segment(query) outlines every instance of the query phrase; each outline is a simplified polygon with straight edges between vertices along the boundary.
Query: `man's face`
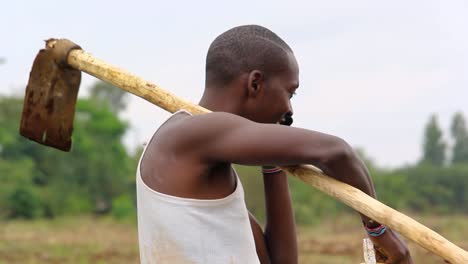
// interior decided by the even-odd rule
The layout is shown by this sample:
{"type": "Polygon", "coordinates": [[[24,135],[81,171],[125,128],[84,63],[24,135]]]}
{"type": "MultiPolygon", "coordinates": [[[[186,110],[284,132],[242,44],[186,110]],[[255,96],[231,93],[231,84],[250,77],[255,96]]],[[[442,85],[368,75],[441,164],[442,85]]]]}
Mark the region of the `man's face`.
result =
{"type": "Polygon", "coordinates": [[[288,53],[287,70],[274,76],[268,76],[264,83],[263,94],[258,100],[255,111],[256,113],[256,119],[255,121],[263,123],[276,123],[281,121],[287,115],[292,115],[293,111],[291,103],[291,99],[299,85],[299,71],[297,61],[292,53],[288,53]]]}

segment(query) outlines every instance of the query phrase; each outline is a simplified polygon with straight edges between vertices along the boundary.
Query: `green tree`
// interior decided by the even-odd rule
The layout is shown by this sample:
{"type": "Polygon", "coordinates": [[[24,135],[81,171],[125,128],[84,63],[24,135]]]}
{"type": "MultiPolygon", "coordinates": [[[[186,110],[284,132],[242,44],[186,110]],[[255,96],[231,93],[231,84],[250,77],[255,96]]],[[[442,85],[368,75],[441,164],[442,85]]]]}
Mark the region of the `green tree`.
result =
{"type": "Polygon", "coordinates": [[[115,113],[119,113],[126,108],[128,97],[128,93],[121,89],[116,87],[111,84],[101,81],[97,81],[91,88],[90,93],[90,97],[100,102],[104,102],[108,104],[111,110],[115,113]]]}
{"type": "Polygon", "coordinates": [[[452,163],[468,162],[468,135],[465,118],[461,112],[457,112],[453,117],[451,125],[451,134],[454,141],[454,144],[452,152],[452,163]]]}
{"type": "Polygon", "coordinates": [[[110,108],[109,104],[103,104],[97,99],[79,99],[77,103],[77,110],[74,123],[73,144],[71,152],[67,153],[37,144],[20,136],[18,130],[22,109],[22,98],[0,97],[0,217],[34,217],[42,215],[51,216],[66,214],[78,214],[94,212],[107,212],[111,210],[113,200],[124,193],[131,193],[129,189],[134,187],[130,179],[134,177],[134,163],[122,143],[122,138],[128,127],[127,123],[121,120],[110,108]],[[33,208],[30,215],[25,215],[29,208],[33,208]]]}
{"type": "Polygon", "coordinates": [[[439,166],[443,165],[446,159],[445,150],[446,152],[446,144],[442,137],[442,131],[439,126],[437,116],[433,114],[425,128],[424,134],[423,153],[423,157],[422,162],[434,165],[439,166]]]}
{"type": "Polygon", "coordinates": [[[122,142],[122,138],[128,127],[127,123],[119,119],[117,115],[111,111],[106,104],[100,104],[93,99],[79,101],[77,107],[77,124],[75,127],[75,140],[76,144],[73,150],[81,159],[76,161],[80,166],[81,174],[85,173],[82,180],[87,189],[88,195],[92,198],[95,205],[94,207],[97,212],[108,212],[111,208],[111,200],[126,190],[127,178],[132,171],[131,164],[131,158],[127,152],[122,142]]]}

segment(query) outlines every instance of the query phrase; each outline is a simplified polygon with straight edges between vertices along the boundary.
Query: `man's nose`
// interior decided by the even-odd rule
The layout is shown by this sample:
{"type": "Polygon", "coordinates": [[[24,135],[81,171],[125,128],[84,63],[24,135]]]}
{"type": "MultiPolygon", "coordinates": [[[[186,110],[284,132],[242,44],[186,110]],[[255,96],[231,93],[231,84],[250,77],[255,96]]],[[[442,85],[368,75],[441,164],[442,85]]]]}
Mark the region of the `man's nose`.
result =
{"type": "Polygon", "coordinates": [[[288,103],[288,110],[285,115],[289,115],[292,116],[293,114],[293,108],[290,100],[288,103]]]}

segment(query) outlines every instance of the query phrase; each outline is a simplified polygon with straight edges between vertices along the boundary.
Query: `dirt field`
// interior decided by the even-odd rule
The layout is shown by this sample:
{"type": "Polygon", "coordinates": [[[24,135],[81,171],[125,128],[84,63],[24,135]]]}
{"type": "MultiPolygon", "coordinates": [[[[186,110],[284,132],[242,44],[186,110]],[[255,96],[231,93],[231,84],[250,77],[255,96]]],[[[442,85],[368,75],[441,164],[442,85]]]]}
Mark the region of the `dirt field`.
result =
{"type": "MultiPolygon", "coordinates": [[[[76,218],[67,217],[50,221],[45,220],[0,222],[0,264],[21,263],[21,264],[34,263],[138,263],[138,252],[136,228],[133,223],[117,222],[109,218],[76,217],[76,218]]],[[[345,216],[326,221],[320,225],[313,227],[299,227],[300,263],[318,263],[329,264],[358,263],[362,262],[362,252],[361,245],[364,234],[359,225],[358,219],[353,216],[345,216]]],[[[418,220],[440,233],[460,246],[468,250],[468,216],[418,217],[418,220]]],[[[424,264],[443,263],[441,259],[410,243],[415,262],[424,264]]]]}

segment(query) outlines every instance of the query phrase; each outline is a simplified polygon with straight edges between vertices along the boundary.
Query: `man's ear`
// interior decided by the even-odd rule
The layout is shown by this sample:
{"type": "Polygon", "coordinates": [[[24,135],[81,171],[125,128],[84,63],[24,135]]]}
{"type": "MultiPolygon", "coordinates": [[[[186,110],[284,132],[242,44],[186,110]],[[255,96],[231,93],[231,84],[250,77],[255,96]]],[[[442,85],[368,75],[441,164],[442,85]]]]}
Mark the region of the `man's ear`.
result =
{"type": "Polygon", "coordinates": [[[251,71],[248,77],[248,81],[247,85],[248,93],[249,97],[256,97],[257,95],[261,93],[264,87],[264,73],[258,70],[254,70],[252,71],[251,71]]]}

